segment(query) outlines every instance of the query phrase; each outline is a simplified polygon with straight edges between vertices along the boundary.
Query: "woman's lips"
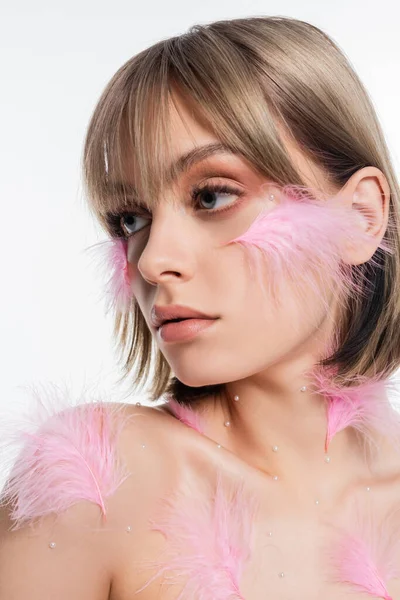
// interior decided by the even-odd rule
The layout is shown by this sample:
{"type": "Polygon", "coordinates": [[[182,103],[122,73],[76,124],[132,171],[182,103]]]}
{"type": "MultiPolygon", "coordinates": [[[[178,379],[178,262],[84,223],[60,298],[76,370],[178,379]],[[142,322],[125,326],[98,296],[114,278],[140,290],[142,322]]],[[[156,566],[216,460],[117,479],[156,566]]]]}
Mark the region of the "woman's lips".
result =
{"type": "Polygon", "coordinates": [[[190,340],[202,331],[210,327],[217,319],[191,318],[189,319],[185,319],[178,322],[167,322],[158,329],[159,334],[162,340],[166,342],[173,342],[190,340]]]}

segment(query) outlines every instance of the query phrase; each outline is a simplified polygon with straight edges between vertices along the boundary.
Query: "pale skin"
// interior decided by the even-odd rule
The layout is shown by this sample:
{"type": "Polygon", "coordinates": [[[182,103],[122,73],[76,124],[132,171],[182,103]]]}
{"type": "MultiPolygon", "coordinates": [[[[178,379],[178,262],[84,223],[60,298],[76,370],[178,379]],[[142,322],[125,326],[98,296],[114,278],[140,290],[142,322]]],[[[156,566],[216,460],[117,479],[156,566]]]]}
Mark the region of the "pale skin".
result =
{"type": "MultiPolygon", "coordinates": [[[[163,202],[153,213],[151,223],[141,222],[142,230],[129,240],[128,253],[133,293],[150,328],[150,312],[153,304],[181,303],[219,317],[214,326],[187,343],[166,343],[152,330],[156,340],[176,376],[187,385],[197,386],[225,382],[232,398],[237,393],[240,402],[221,402],[213,397],[205,398],[199,406],[206,411],[207,435],[202,435],[178,421],[167,409],[126,404],[126,409],[134,417],[122,434],[119,450],[134,476],[129,478],[108,501],[108,526],[100,525],[97,505],[78,504],[60,518],[57,528],[48,522],[35,541],[25,530],[11,536],[7,532],[8,520],[0,520],[1,559],[9,579],[14,568],[16,584],[10,584],[16,599],[44,597],[20,576],[20,562],[12,559],[14,543],[23,537],[15,551],[34,562],[38,581],[43,572],[46,594],[65,577],[65,548],[73,557],[63,589],[66,599],[88,600],[177,599],[180,586],[161,586],[159,578],[136,596],[135,592],[148,581],[153,572],[137,568],[143,559],[155,560],[164,548],[165,538],[147,527],[161,498],[186,485],[194,497],[212,483],[217,468],[234,481],[245,480],[247,488],[260,499],[254,553],[243,574],[241,590],[246,600],[299,598],[337,600],[348,598],[348,590],[325,582],[319,548],[332,534],[327,524],[346,525],[354,520],[356,511],[372,504],[375,515],[383,515],[400,499],[400,466],[398,457],[383,439],[374,464],[367,464],[350,428],[335,435],[329,450],[330,463],[325,462],[324,445],[327,418],[321,397],[299,390],[306,382],[302,373],[312,366],[333,325],[319,299],[310,293],[305,306],[298,306],[288,292],[277,309],[267,306],[259,287],[249,277],[240,247],[220,245],[245,231],[273,192],[268,181],[240,157],[225,154],[211,157],[184,174],[172,188],[163,190],[164,198],[182,198],[181,206],[163,202]],[[239,208],[211,219],[189,208],[187,186],[208,182],[224,183],[244,191],[239,208]],[[60,551],[51,555],[52,564],[49,570],[48,540],[56,538],[60,551]],[[78,597],[76,581],[86,582],[78,597]],[[219,177],[207,175],[207,169],[220,173],[219,177]],[[130,525],[135,535],[126,535],[126,526],[130,525]]],[[[343,259],[356,265],[372,257],[387,228],[390,188],[381,170],[370,166],[357,171],[340,191],[329,188],[324,172],[305,158],[295,145],[286,138],[287,149],[310,186],[316,186],[366,217],[359,222],[370,234],[368,244],[343,247],[343,259]]],[[[196,146],[219,141],[192,118],[183,101],[176,97],[180,112],[172,112],[173,159],[196,146]]],[[[393,597],[400,597],[400,581],[392,580],[388,588],[393,597]]],[[[236,196],[218,195],[218,207],[237,200],[236,196]]],[[[355,600],[366,598],[365,594],[352,593],[355,600]]],[[[0,600],[11,595],[2,591],[0,580],[0,600]]],[[[128,167],[125,178],[128,182],[132,174],[128,167]]]]}

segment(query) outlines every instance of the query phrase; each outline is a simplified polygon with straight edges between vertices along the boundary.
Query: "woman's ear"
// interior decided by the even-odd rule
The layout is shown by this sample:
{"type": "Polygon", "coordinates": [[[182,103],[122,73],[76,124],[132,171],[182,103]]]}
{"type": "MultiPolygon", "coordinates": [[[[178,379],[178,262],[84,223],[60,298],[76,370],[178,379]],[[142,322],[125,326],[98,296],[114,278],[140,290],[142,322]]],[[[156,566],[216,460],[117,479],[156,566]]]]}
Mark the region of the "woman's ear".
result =
{"type": "Polygon", "coordinates": [[[357,171],[348,181],[337,196],[342,203],[356,212],[360,226],[369,236],[361,244],[358,240],[357,245],[350,240],[347,241],[343,249],[342,258],[346,263],[355,265],[365,263],[372,257],[379,245],[387,229],[389,212],[390,190],[387,180],[382,171],[375,167],[368,166],[357,171]]]}

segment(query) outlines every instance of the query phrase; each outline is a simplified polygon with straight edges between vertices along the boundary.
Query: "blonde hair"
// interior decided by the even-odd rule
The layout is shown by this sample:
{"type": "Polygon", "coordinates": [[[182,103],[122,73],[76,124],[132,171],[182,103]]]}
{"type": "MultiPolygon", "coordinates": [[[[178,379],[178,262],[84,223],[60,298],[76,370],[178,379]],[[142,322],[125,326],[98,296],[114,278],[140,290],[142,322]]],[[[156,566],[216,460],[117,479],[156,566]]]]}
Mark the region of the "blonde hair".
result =
{"type": "MultiPolygon", "coordinates": [[[[192,26],[187,33],[160,41],[127,61],[114,75],[102,93],[89,123],[83,151],[83,180],[90,207],[106,231],[114,237],[112,215],[124,205],[128,206],[132,190],[127,186],[112,185],[110,177],[121,178],[127,158],[134,160],[135,189],[141,203],[151,210],[163,195],[158,192],[170,181],[165,170],[169,154],[169,114],[173,91],[180,91],[193,110],[193,114],[233,151],[240,154],[269,179],[281,185],[306,185],[285,147],[282,132],[297,144],[304,156],[323,169],[330,186],[340,189],[359,168],[372,165],[380,169],[387,179],[390,189],[389,224],[384,237],[394,250],[393,255],[375,253],[373,259],[381,268],[374,267],[372,260],[357,266],[363,274],[369,292],[357,298],[351,298],[338,327],[340,343],[336,352],[322,363],[337,366],[338,378],[348,381],[359,375],[391,375],[399,366],[400,297],[399,246],[399,188],[381,127],[369,96],[345,55],[326,33],[309,23],[288,17],[272,16],[242,18],[192,26]]],[[[171,376],[171,368],[155,343],[137,303],[133,298],[132,309],[126,313],[116,312],[114,334],[125,379],[133,373],[132,383],[136,386],[146,382],[155,357],[154,374],[149,390],[151,400],[156,400],[166,392],[173,392],[178,400],[184,402],[219,389],[224,385],[189,388],[171,376]]]]}

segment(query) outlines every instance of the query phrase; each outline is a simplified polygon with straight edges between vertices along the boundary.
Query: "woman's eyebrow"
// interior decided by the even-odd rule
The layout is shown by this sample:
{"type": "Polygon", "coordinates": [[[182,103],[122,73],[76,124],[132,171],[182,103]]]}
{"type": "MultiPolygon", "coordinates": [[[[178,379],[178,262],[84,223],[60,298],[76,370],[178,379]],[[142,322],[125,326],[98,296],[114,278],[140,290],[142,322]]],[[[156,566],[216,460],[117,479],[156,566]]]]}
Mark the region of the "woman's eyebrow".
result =
{"type": "MultiPolygon", "coordinates": [[[[239,153],[234,151],[228,146],[226,144],[213,142],[202,146],[198,146],[183,154],[167,168],[166,177],[167,184],[172,184],[179,176],[193,167],[197,163],[202,161],[211,156],[224,153],[225,154],[238,155],[239,153]]],[[[137,192],[131,183],[110,180],[109,184],[111,191],[118,194],[121,193],[129,193],[135,196],[137,192]]]]}
{"type": "Polygon", "coordinates": [[[179,159],[170,165],[167,172],[167,181],[171,184],[174,180],[174,176],[178,177],[183,173],[187,171],[197,163],[211,156],[222,153],[229,154],[239,154],[225,144],[217,142],[218,143],[213,142],[202,146],[197,146],[179,157],[179,159]]]}

